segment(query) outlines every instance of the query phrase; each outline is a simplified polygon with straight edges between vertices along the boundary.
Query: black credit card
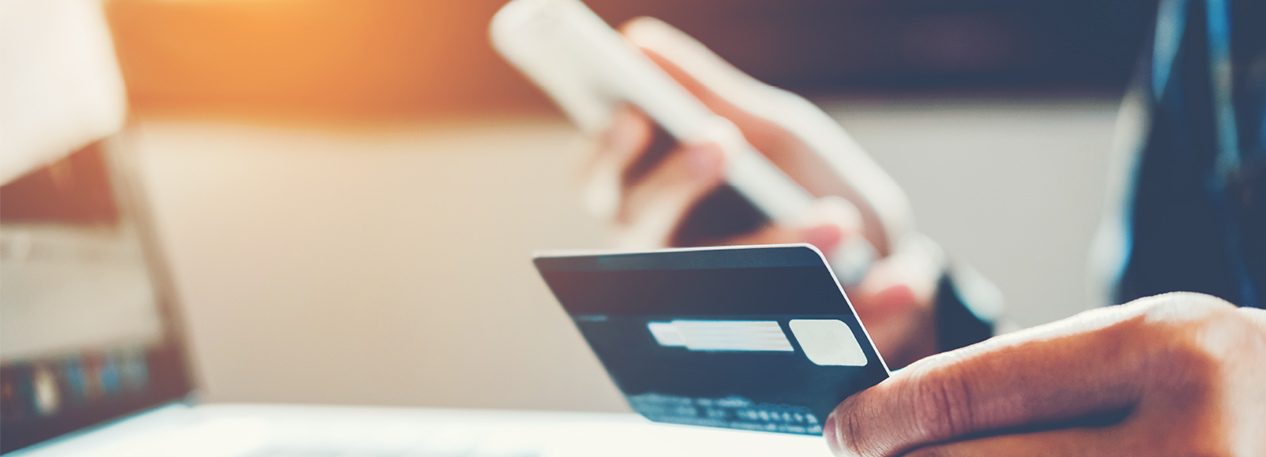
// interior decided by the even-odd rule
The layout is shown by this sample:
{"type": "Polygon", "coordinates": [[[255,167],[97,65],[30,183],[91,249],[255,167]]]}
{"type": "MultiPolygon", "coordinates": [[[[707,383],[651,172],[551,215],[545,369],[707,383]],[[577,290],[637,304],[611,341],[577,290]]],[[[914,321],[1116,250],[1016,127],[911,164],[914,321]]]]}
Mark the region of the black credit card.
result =
{"type": "Polygon", "coordinates": [[[712,248],[669,249],[646,252],[587,254],[552,253],[536,255],[535,265],[634,410],[652,421],[821,436],[823,421],[840,401],[887,378],[889,373],[822,254],[808,244],[712,248]]]}

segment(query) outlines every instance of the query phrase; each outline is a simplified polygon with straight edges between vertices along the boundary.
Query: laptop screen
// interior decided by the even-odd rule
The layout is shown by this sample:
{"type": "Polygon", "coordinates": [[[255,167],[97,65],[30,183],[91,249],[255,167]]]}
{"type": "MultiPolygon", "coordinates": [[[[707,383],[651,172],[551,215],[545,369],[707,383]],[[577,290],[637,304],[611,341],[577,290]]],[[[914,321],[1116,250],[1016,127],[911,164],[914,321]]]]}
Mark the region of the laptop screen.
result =
{"type": "Polygon", "coordinates": [[[158,265],[138,206],[124,196],[130,193],[126,177],[99,145],[93,145],[0,186],[0,452],[7,452],[182,397],[190,391],[184,361],[158,265]]]}

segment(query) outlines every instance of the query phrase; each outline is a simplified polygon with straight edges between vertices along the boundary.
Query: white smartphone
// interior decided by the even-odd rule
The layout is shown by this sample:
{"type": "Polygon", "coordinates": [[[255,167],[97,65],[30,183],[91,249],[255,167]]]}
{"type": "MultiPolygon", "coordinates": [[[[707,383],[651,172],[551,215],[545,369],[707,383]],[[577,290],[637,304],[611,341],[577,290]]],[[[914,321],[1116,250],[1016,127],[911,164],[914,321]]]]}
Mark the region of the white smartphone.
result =
{"type": "MultiPolygon", "coordinates": [[[[588,133],[597,133],[608,126],[615,111],[623,103],[639,108],[677,141],[688,142],[712,141],[720,144],[726,156],[726,179],[728,184],[769,220],[779,223],[794,224],[808,215],[815,198],[747,142],[738,128],[726,119],[715,114],[639,51],[579,0],[512,0],[494,16],[490,31],[492,43],[498,52],[550,96],[580,129],[588,133]]],[[[859,236],[829,255],[836,273],[845,284],[855,284],[864,276],[877,252],[864,237],[859,236]]]]}

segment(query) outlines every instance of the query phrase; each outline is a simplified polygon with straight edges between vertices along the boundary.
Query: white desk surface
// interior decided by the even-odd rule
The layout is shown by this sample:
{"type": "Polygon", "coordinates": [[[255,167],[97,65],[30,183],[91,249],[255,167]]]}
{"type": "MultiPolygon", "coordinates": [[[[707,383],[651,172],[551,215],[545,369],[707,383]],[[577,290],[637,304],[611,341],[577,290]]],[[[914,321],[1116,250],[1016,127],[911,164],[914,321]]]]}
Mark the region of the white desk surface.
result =
{"type": "Polygon", "coordinates": [[[418,408],[244,404],[211,404],[198,406],[172,405],[19,453],[23,457],[145,457],[150,456],[231,457],[262,456],[275,443],[302,444],[300,448],[323,451],[320,455],[359,455],[413,457],[443,457],[696,456],[704,455],[747,456],[830,456],[823,438],[815,437],[655,424],[633,414],[418,408]]]}

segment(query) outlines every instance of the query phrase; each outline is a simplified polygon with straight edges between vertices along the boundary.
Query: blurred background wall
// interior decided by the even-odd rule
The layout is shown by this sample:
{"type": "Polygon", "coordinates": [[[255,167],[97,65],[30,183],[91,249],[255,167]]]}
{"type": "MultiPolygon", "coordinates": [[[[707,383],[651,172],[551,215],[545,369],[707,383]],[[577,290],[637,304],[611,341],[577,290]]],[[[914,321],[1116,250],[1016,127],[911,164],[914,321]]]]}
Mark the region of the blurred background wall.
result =
{"type": "MultiPolygon", "coordinates": [[[[487,41],[487,22],[505,0],[262,0],[111,0],[109,13],[135,108],[145,111],[264,113],[293,117],[390,118],[547,108],[546,100],[496,56],[487,41]]],[[[586,3],[613,25],[639,15],[657,16],[703,41],[728,60],[762,80],[804,92],[834,93],[844,91],[903,93],[978,90],[1076,91],[1105,93],[1119,91],[1130,68],[1156,0],[641,0],[594,0],[586,3]]]]}
{"type": "MultiPolygon", "coordinates": [[[[501,1],[375,0],[111,0],[106,5],[131,103],[132,125],[123,139],[140,153],[161,237],[181,295],[201,381],[210,400],[604,410],[623,410],[622,400],[529,266],[532,249],[605,247],[603,227],[582,212],[573,176],[586,144],[539,94],[494,55],[486,41],[486,23],[501,1]]],[[[1074,314],[1088,304],[1086,257],[1102,204],[1115,107],[1153,4],[1145,0],[1079,1],[895,0],[720,0],[623,2],[604,0],[591,5],[612,23],[642,14],[660,17],[682,28],[758,77],[803,93],[822,103],[907,188],[923,228],[961,262],[972,265],[1000,285],[1016,321],[1027,326],[1074,314]]]]}

